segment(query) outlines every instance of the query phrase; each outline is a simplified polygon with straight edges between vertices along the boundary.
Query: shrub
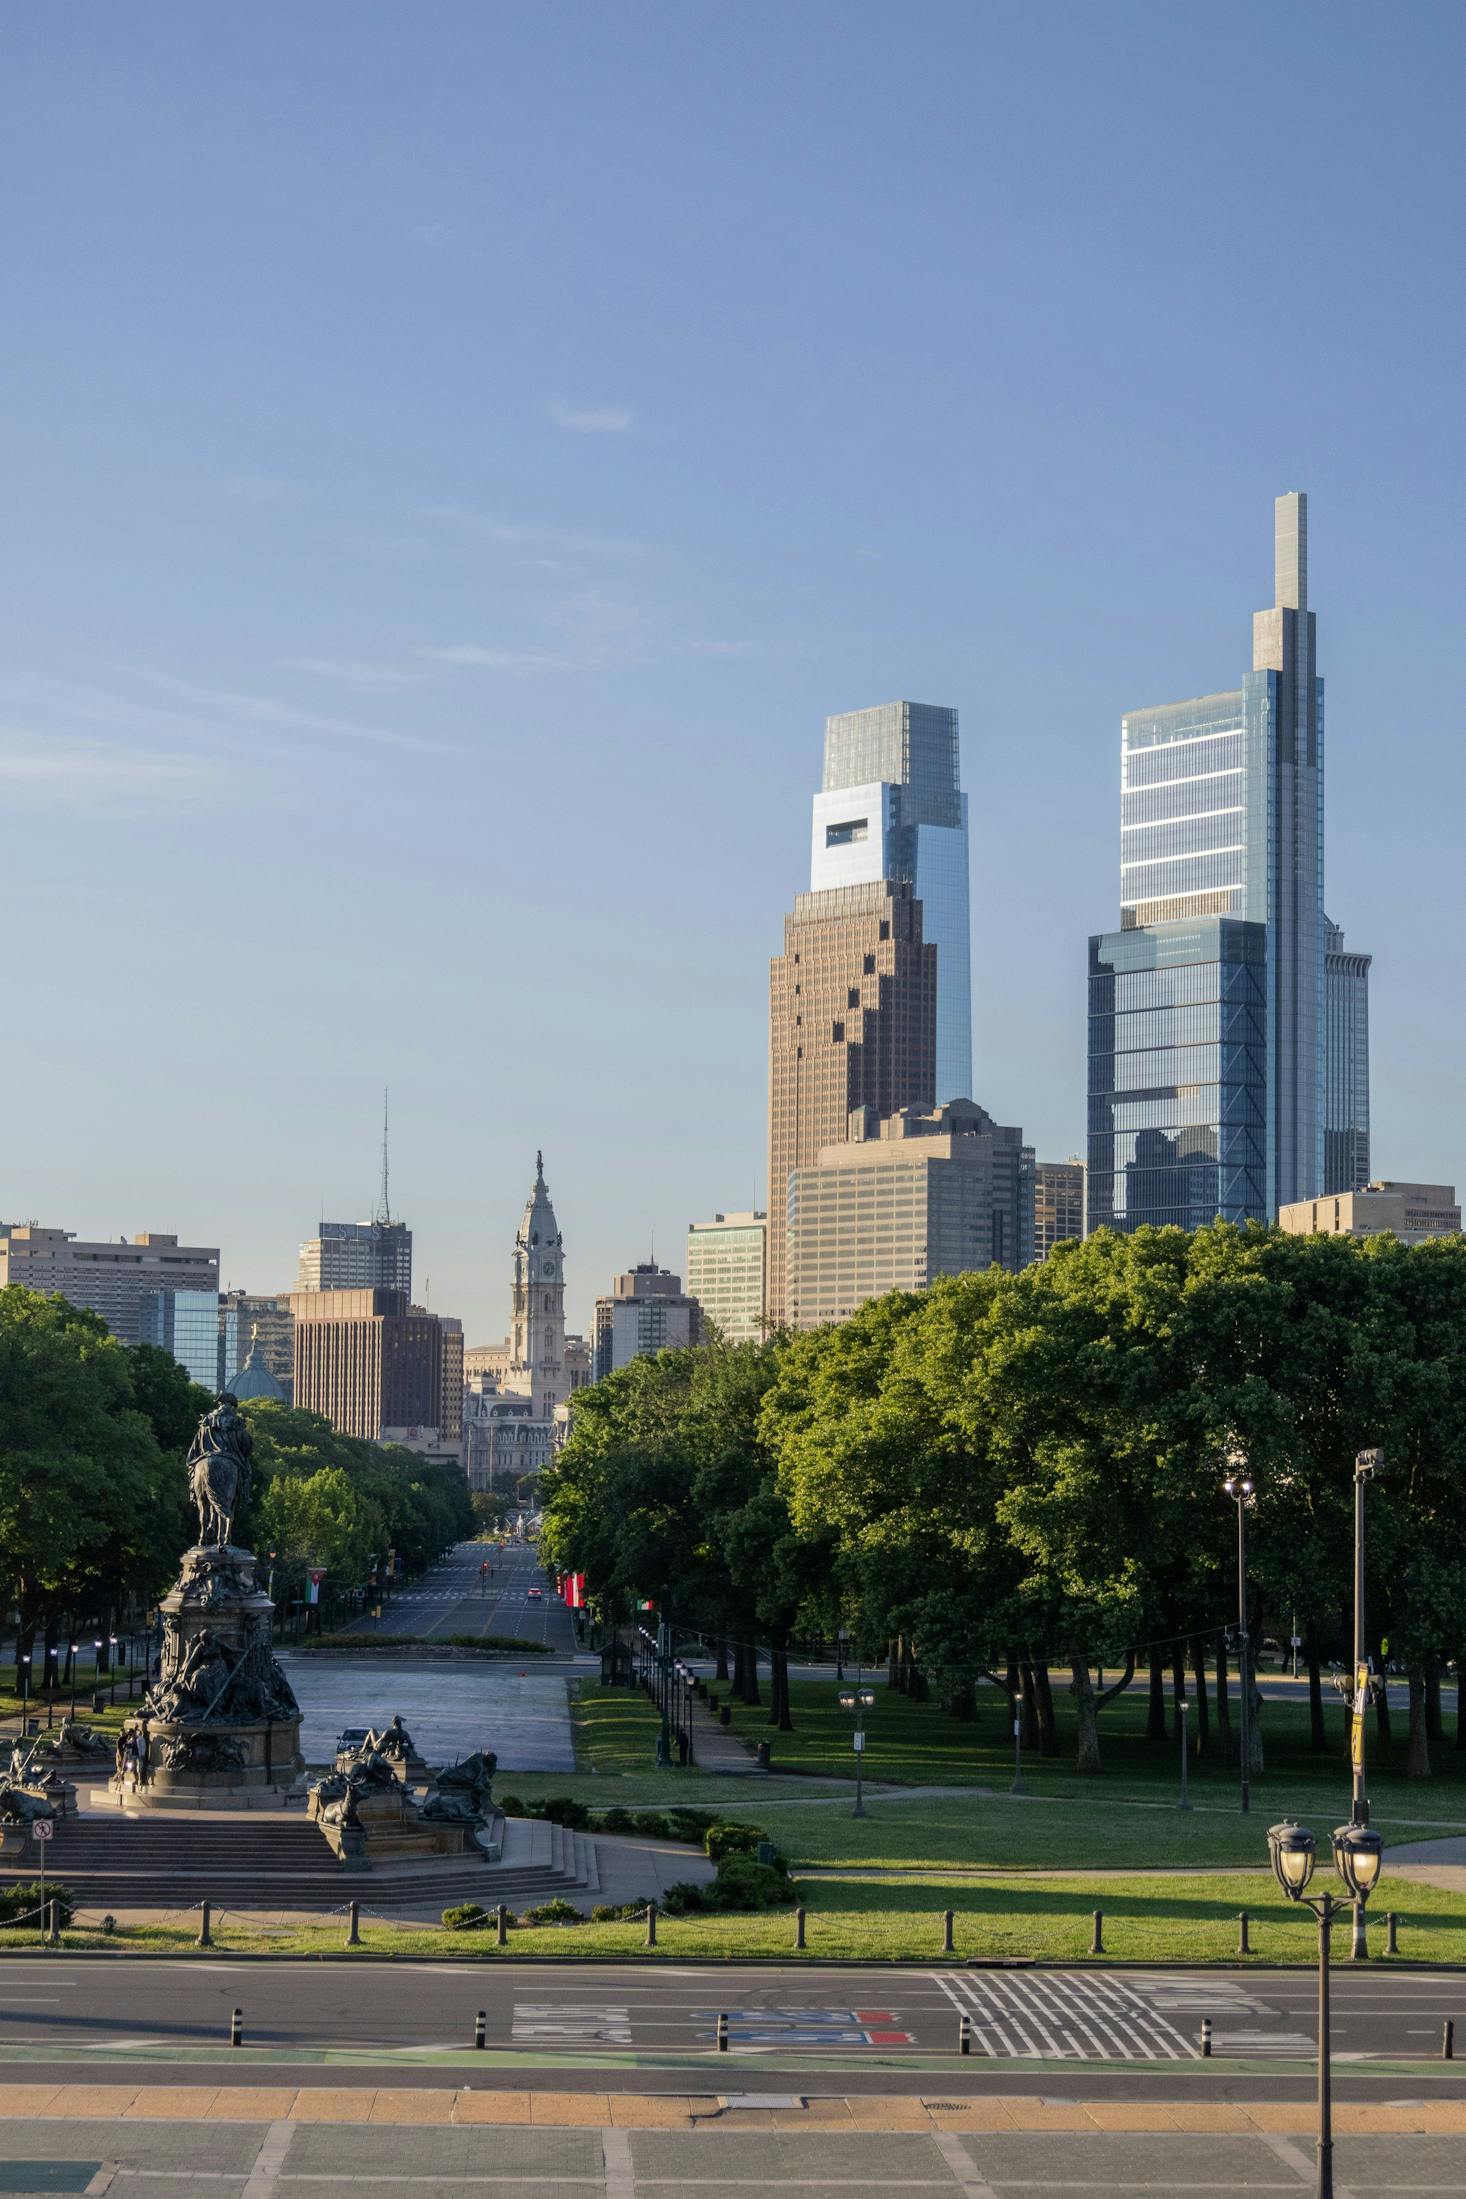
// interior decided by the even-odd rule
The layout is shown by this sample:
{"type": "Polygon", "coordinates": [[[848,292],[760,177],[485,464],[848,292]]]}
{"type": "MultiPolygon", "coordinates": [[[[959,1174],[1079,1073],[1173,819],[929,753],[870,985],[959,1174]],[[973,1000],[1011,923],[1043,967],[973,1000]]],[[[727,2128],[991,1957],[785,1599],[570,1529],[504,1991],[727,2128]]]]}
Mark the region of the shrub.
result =
{"type": "Polygon", "coordinates": [[[754,1911],[786,1906],[794,1899],[794,1891],[786,1871],[774,1865],[761,1863],[746,1855],[734,1855],[721,1864],[711,1888],[702,1889],[706,1905],[724,1910],[754,1911]]]}
{"type": "Polygon", "coordinates": [[[683,1806],[677,1806],[668,1812],[668,1823],[674,1838],[692,1843],[700,1843],[707,1832],[718,1820],[715,1812],[683,1806]]]}
{"type": "Polygon", "coordinates": [[[584,1914],[571,1903],[559,1896],[525,1911],[522,1921],[528,1926],[545,1925],[575,1925],[585,1921],[584,1914]]]}
{"type": "Polygon", "coordinates": [[[506,1794],[499,1798],[496,1805],[505,1817],[519,1818],[528,1814],[525,1803],[518,1795],[506,1794]]]}
{"type": "Polygon", "coordinates": [[[598,1828],[609,1834],[626,1834],[634,1831],[634,1823],[631,1813],[623,1807],[615,1806],[601,1813],[598,1822],[598,1828]]]}
{"type": "Polygon", "coordinates": [[[633,1820],[635,1831],[642,1836],[664,1840],[670,1837],[667,1818],[664,1813],[648,1810],[635,1812],[633,1820]]]}
{"type": "Polygon", "coordinates": [[[547,1799],[540,1807],[537,1814],[546,1820],[570,1829],[582,1830],[589,1825],[591,1813],[585,1804],[570,1797],[561,1796],[547,1799]]]}
{"type": "Polygon", "coordinates": [[[637,1901],[616,1905],[600,1905],[592,1909],[592,1920],[599,1923],[618,1922],[640,1922],[644,1920],[647,1909],[653,1897],[649,1896],[637,1901]]]}
{"type": "Polygon", "coordinates": [[[718,1863],[726,1856],[739,1855],[752,1855],[766,1835],[759,1827],[730,1821],[714,1823],[705,1832],[703,1843],[705,1852],[711,1861],[718,1863]]]}
{"type": "Polygon", "coordinates": [[[43,1888],[39,1882],[21,1882],[4,1887],[0,1892],[0,1927],[18,1923],[23,1919],[38,1929],[42,1928],[45,1920],[37,1913],[48,1900],[56,1905],[56,1920],[59,1928],[67,1928],[71,1923],[75,1906],[75,1898],[71,1891],[58,1882],[48,1881],[43,1888]]]}
{"type": "Polygon", "coordinates": [[[450,1930],[480,1929],[488,1926],[492,1920],[490,1913],[479,1904],[470,1902],[447,1907],[442,1912],[442,1924],[450,1930]]]}
{"type": "Polygon", "coordinates": [[[692,1881],[674,1883],[666,1888],[660,1904],[663,1913],[674,1918],[697,1914],[716,1904],[709,1899],[714,1889],[692,1881]]]}

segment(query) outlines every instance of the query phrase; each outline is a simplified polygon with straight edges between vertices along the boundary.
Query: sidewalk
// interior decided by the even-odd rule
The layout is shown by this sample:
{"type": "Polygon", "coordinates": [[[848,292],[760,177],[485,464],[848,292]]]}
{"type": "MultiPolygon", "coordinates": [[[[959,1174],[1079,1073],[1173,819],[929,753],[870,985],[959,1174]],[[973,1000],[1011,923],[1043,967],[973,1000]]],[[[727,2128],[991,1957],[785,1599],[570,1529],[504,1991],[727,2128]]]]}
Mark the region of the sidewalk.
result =
{"type": "Polygon", "coordinates": [[[689,1692],[689,1717],[694,1757],[697,1768],[705,1773],[765,1779],[769,1777],[768,1769],[759,1765],[753,1752],[732,1729],[723,1727],[716,1714],[689,1692]]]}

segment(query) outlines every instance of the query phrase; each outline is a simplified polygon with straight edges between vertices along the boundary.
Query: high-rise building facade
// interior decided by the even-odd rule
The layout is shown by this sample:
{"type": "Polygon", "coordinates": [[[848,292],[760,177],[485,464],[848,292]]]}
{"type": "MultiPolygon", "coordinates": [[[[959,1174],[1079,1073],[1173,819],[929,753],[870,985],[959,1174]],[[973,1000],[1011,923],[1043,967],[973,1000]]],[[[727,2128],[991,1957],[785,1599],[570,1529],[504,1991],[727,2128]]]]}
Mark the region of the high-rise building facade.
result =
{"type": "Polygon", "coordinates": [[[1083,1238],[1085,1231],[1085,1165],[1076,1155],[1063,1162],[1036,1162],[1034,1183],[1034,1259],[1044,1261],[1058,1242],[1083,1238]]]}
{"type": "Polygon", "coordinates": [[[814,892],[884,880],[908,882],[923,908],[923,939],[937,950],[936,1104],[972,1094],[970,898],[967,796],[961,792],[958,717],[956,709],[901,701],[827,718],[822,789],[813,802],[811,888],[814,892]]]}
{"type": "Polygon", "coordinates": [[[412,1295],[412,1232],[406,1225],[385,1218],[364,1222],[321,1222],[317,1237],[300,1245],[298,1291],[379,1289],[397,1290],[412,1295]]]}
{"type": "Polygon", "coordinates": [[[696,1345],[702,1341],[701,1310],[696,1299],[683,1292],[681,1277],[648,1261],[614,1278],[611,1293],[596,1300],[592,1343],[594,1379],[598,1381],[637,1358],[665,1350],[696,1345]]]}
{"type": "Polygon", "coordinates": [[[1323,1192],[1329,1194],[1362,1190],[1370,1180],[1370,1152],[1369,954],[1345,950],[1343,930],[1325,919],[1325,1103],[1323,1192]]]}
{"type": "Polygon", "coordinates": [[[169,1353],[196,1383],[212,1393],[217,1389],[219,1306],[218,1292],[205,1290],[160,1290],[144,1292],[140,1302],[140,1339],[169,1353]]]}
{"type": "Polygon", "coordinates": [[[1280,1204],[1318,1194],[1324,1175],[1325,1061],[1323,866],[1323,684],[1316,672],[1315,614],[1308,608],[1307,499],[1295,491],[1275,501],[1275,605],[1253,616],[1253,665],[1237,690],[1126,714],[1122,728],[1121,929],[1090,940],[1090,1078],[1089,1227],[1272,1217],[1280,1204]]]}
{"type": "Polygon", "coordinates": [[[436,1316],[411,1308],[405,1292],[375,1288],[352,1290],[309,1290],[291,1294],[295,1327],[295,1405],[323,1415],[339,1432],[378,1441],[390,1431],[436,1430],[443,1400],[443,1328],[436,1316]]]}
{"type": "Polygon", "coordinates": [[[728,1342],[757,1341],[765,1334],[765,1299],[768,1215],[760,1211],[717,1213],[711,1221],[689,1224],[687,1244],[687,1290],[701,1307],[704,1319],[728,1342]]]}
{"type": "Polygon", "coordinates": [[[924,939],[922,906],[910,882],[879,879],[800,895],[785,922],[784,952],[771,963],[769,1131],[770,1226],[768,1244],[766,1309],[769,1326],[780,1326],[786,1315],[785,1279],[789,1182],[794,1168],[814,1165],[823,1147],[845,1139],[853,1111],[872,1108],[878,1116],[936,1105],[937,950],[924,939]]]}
{"type": "Polygon", "coordinates": [[[69,1231],[36,1225],[0,1223],[0,1287],[14,1283],[45,1293],[58,1293],[73,1304],[97,1312],[117,1339],[126,1344],[149,1342],[174,1350],[162,1336],[175,1333],[175,1324],[160,1298],[183,1292],[190,1296],[179,1323],[188,1357],[179,1360],[206,1387],[216,1380],[217,1350],[202,1351],[200,1340],[205,1298],[211,1301],[216,1332],[219,1282],[218,1248],[180,1245],[177,1236],[152,1232],[113,1241],[83,1241],[69,1231]]]}
{"type": "Polygon", "coordinates": [[[266,1367],[289,1401],[292,1386],[294,1325],[289,1293],[257,1294],[235,1288],[220,1293],[218,1323],[218,1388],[230,1388],[234,1374],[242,1368],[253,1344],[259,1361],[266,1367]]]}
{"type": "Polygon", "coordinates": [[[976,1103],[960,1099],[928,1114],[906,1109],[881,1121],[872,1114],[853,1118],[850,1138],[822,1148],[815,1164],[794,1169],[789,1193],[788,1321],[795,1328],[815,1328],[846,1319],[865,1301],[893,1290],[921,1291],[937,1276],[1001,1266],[1015,1272],[1033,1257],[1034,1181],[1032,1149],[1024,1145],[1021,1129],[999,1125],[976,1103]]]}

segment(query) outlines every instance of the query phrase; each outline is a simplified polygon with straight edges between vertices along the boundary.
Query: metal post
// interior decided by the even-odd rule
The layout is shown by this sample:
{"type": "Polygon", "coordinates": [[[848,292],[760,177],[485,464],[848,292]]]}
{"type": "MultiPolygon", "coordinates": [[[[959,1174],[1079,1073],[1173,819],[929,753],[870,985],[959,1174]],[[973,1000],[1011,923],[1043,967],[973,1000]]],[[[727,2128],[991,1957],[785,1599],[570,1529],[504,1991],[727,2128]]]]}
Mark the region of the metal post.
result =
{"type": "Polygon", "coordinates": [[[242,2008],[234,2007],[231,2015],[229,2043],[232,2048],[240,2048],[243,2042],[242,2025],[242,2008]]]}
{"type": "Polygon", "coordinates": [[[1251,1676],[1246,1587],[1246,1493],[1239,1491],[1236,1498],[1238,1519],[1238,1576],[1240,1735],[1240,1810],[1246,1815],[1250,1808],[1250,1760],[1251,1676]]]}
{"type": "Polygon", "coordinates": [[[954,1952],[954,1911],[949,1908],[943,1911],[943,1953],[950,1953],[954,1952]]]}
{"type": "Polygon", "coordinates": [[[1247,1910],[1243,1910],[1238,1913],[1239,1936],[1237,1952],[1240,1956],[1250,1954],[1249,1927],[1249,1919],[1247,1910]]]}
{"type": "Polygon", "coordinates": [[[968,2014],[961,2014],[959,2018],[959,2039],[958,2050],[960,2056],[971,2056],[972,2020],[968,2014]]]}
{"type": "Polygon", "coordinates": [[[863,1801],[863,1708],[859,1700],[859,1688],[857,1684],[855,1718],[856,1791],[853,1817],[864,1818],[866,1814],[863,1801]]]}
{"type": "Polygon", "coordinates": [[[480,2009],[476,2014],[475,2020],[473,2046],[475,2050],[484,2050],[486,2046],[486,2011],[480,2009]]]}
{"type": "Polygon", "coordinates": [[[1177,1701],[1178,1725],[1180,1744],[1180,1810],[1187,1811],[1191,1809],[1188,1784],[1188,1738],[1186,1714],[1189,1707],[1189,1699],[1183,1696],[1177,1701]]]}
{"type": "Polygon", "coordinates": [[[349,1903],[349,1927],[345,1945],[356,1946],[360,1944],[359,1916],[360,1904],[356,1898],[349,1903]]]}
{"type": "Polygon", "coordinates": [[[1454,2059],[1454,2019],[1445,2019],[1443,2026],[1442,2045],[1442,2059],[1449,2060],[1454,2059]]]}
{"type": "Polygon", "coordinates": [[[59,1918],[60,1902],[54,1895],[44,1905],[44,1910],[46,1925],[46,1938],[50,1944],[57,1944],[59,1940],[59,1918]]]}
{"type": "Polygon", "coordinates": [[[1318,2009],[1319,2043],[1318,2081],[1317,2199],[1333,2199],[1331,2104],[1330,2019],[1330,1933],[1336,1906],[1333,1896],[1326,1892],[1317,1906],[1319,1925],[1319,1976],[1318,2009]]]}
{"type": "Polygon", "coordinates": [[[1398,1917],[1396,1912],[1391,1911],[1386,1913],[1387,1942],[1386,1951],[1389,1956],[1398,1954],[1397,1936],[1398,1930],[1398,1917]]]}
{"type": "Polygon", "coordinates": [[[1022,1727],[1022,1697],[1015,1694],[1012,1698],[1012,1727],[1014,1743],[1014,1776],[1010,1790],[1014,1794],[1021,1794],[1025,1791],[1023,1785],[1021,1759],[1022,1727]]]}
{"type": "Polygon", "coordinates": [[[729,2051],[729,2025],[727,2012],[719,2012],[716,2021],[716,2052],[725,2053],[729,2051]]]}
{"type": "Polygon", "coordinates": [[[647,1904],[646,1913],[646,1933],[645,1946],[654,1947],[657,1943],[656,1931],[657,1921],[657,1907],[654,1901],[647,1904]]]}
{"type": "Polygon", "coordinates": [[[206,1897],[200,1901],[201,1920],[197,1943],[201,1947],[209,1947],[213,1944],[211,1930],[211,1900],[206,1897]]]}
{"type": "Polygon", "coordinates": [[[1201,2023],[1200,2032],[1200,2053],[1203,2058],[1210,2058],[1212,2054],[1212,2019],[1203,2016],[1201,2023]]]}
{"type": "MultiPolygon", "coordinates": [[[[1353,1630],[1355,1709],[1351,1751],[1353,1782],[1351,1824],[1368,1826],[1369,1806],[1366,1788],[1366,1743],[1367,1677],[1365,1591],[1365,1486],[1382,1462],[1383,1454],[1378,1448],[1358,1452],[1354,1470],[1354,1625],[1353,1630]]],[[[1351,1961],[1368,1960],[1365,1903],[1357,1899],[1352,1908],[1351,1961]]],[[[1382,1675],[1380,1685],[1388,1684],[1382,1675]]]]}
{"type": "Polygon", "coordinates": [[[796,1950],[803,1951],[806,1946],[806,1910],[802,1905],[795,1909],[795,1938],[794,1943],[796,1950]]]}
{"type": "Polygon", "coordinates": [[[1097,1908],[1092,1914],[1093,1929],[1091,1946],[1089,1952],[1093,1955],[1099,1955],[1104,1953],[1102,1934],[1103,1912],[1097,1908]]]}
{"type": "Polygon", "coordinates": [[[496,1908],[496,1943],[501,1947],[507,1944],[508,1930],[508,1913],[507,1906],[501,1902],[496,1908]]]}

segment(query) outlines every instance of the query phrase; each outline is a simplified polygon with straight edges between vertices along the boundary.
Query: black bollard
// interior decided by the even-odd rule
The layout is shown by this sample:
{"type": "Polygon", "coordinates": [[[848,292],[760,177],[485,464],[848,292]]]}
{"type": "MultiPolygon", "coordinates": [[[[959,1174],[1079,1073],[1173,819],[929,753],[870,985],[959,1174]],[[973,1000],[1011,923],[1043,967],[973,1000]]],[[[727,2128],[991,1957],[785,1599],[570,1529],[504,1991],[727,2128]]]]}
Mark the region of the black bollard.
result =
{"type": "Polygon", "coordinates": [[[212,1947],[211,1920],[211,1902],[209,1898],[205,1898],[200,1902],[201,1920],[197,1943],[201,1947],[212,1947]]]}
{"type": "Polygon", "coordinates": [[[359,1915],[360,1907],[359,1901],[354,1899],[349,1905],[349,1926],[345,1945],[350,1946],[360,1945],[359,1915]]]}
{"type": "Polygon", "coordinates": [[[970,2056],[972,2049],[972,2020],[969,2014],[960,2014],[959,2019],[959,2037],[958,2050],[960,2056],[970,2056]]]}
{"type": "Polygon", "coordinates": [[[1398,1953],[1397,1937],[1398,1929],[1398,1917],[1396,1912],[1386,1912],[1387,1937],[1386,1946],[1386,1954],[1393,1955],[1398,1953]]]}
{"type": "Polygon", "coordinates": [[[1212,2054],[1212,2020],[1208,2017],[1204,2017],[1201,2022],[1200,2039],[1200,2050],[1202,2058],[1210,2058],[1212,2054]]]}
{"type": "Polygon", "coordinates": [[[653,1902],[647,1905],[646,1912],[646,1932],[645,1945],[650,1948],[657,1944],[657,1905],[653,1902]]]}
{"type": "Polygon", "coordinates": [[[57,1944],[59,1940],[59,1902],[53,1897],[46,1901],[43,1918],[46,1939],[51,1944],[57,1944]]]}
{"type": "Polygon", "coordinates": [[[1244,1910],[1238,1913],[1239,1936],[1237,1951],[1239,1955],[1246,1955],[1250,1953],[1248,1912],[1244,1910]]]}
{"type": "Polygon", "coordinates": [[[1097,1909],[1092,1913],[1093,1925],[1092,1943],[1089,1951],[1091,1955],[1100,1955],[1104,1953],[1102,1933],[1103,1914],[1101,1910],[1097,1909]]]}
{"type": "Polygon", "coordinates": [[[232,2011],[230,2024],[229,2043],[232,2048],[240,2048],[243,2042],[242,2025],[242,2009],[236,2006],[232,2011]]]}
{"type": "Polygon", "coordinates": [[[484,2050],[486,2046],[486,2011],[480,2009],[476,2014],[475,2020],[473,2046],[475,2050],[484,2050]]]}
{"type": "Polygon", "coordinates": [[[507,1945],[508,1931],[508,1913],[507,1906],[501,1902],[496,1908],[496,1942],[500,1947],[507,1945]]]}
{"type": "Polygon", "coordinates": [[[716,2050],[722,2054],[729,2051],[729,2020],[726,2012],[719,2012],[716,2021],[716,2050]]]}
{"type": "Polygon", "coordinates": [[[796,1950],[804,1950],[806,1946],[806,1909],[801,1906],[795,1909],[795,1938],[794,1943],[796,1950]]]}
{"type": "Polygon", "coordinates": [[[1444,2021],[1443,2028],[1441,2058],[1445,2060],[1454,2060],[1454,2021],[1448,2018],[1444,2021]]]}

